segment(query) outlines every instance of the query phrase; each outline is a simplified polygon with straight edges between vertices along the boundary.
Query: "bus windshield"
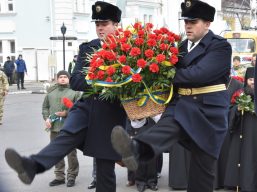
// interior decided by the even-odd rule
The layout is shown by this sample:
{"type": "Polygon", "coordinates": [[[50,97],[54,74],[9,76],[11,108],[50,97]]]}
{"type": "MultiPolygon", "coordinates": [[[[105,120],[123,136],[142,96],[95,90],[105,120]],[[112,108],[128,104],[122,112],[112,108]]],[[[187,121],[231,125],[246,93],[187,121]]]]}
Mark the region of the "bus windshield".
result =
{"type": "Polygon", "coordinates": [[[229,43],[230,43],[232,47],[232,51],[234,52],[241,53],[251,53],[255,52],[255,48],[256,50],[254,39],[250,39],[244,38],[246,39],[239,38],[241,39],[237,38],[229,38],[227,39],[229,43]]]}

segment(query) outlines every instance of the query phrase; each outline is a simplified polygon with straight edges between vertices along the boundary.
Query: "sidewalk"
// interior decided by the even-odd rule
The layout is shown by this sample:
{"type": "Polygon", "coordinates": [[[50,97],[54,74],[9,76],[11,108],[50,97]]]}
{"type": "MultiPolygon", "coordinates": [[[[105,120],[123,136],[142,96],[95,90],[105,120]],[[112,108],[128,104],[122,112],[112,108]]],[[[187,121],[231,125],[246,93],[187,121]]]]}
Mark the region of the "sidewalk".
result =
{"type": "Polygon", "coordinates": [[[44,82],[29,81],[25,81],[24,84],[25,89],[18,90],[17,88],[17,84],[13,84],[10,86],[9,87],[9,93],[7,94],[42,94],[46,93],[45,88],[44,82]]]}

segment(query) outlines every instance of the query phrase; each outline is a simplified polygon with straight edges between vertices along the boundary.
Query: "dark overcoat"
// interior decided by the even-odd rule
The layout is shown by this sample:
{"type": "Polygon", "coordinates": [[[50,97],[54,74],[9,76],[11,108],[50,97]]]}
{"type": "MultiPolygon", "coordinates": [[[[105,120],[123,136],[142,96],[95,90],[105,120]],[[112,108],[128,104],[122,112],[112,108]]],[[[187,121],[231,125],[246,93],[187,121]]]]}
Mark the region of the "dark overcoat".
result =
{"type": "MultiPolygon", "coordinates": [[[[87,130],[85,141],[82,145],[81,148],[84,154],[90,156],[102,159],[119,160],[122,158],[116,153],[112,147],[110,137],[111,139],[111,131],[115,125],[120,125],[125,127],[126,120],[126,116],[125,112],[123,108],[118,100],[112,102],[104,100],[99,99],[97,95],[93,95],[85,99],[81,99],[77,102],[74,105],[69,112],[68,117],[62,130],[73,133],[79,133],[83,129],[87,130]]],[[[77,61],[71,78],[70,83],[72,89],[78,91],[86,91],[90,86],[86,84],[85,77],[82,72],[82,68],[88,65],[87,58],[88,54],[92,53],[94,49],[98,49],[100,46],[100,40],[98,39],[90,42],[81,44],[80,47],[77,61]]]]}
{"type": "MultiPolygon", "coordinates": [[[[255,81],[254,86],[254,95],[255,95],[257,95],[257,72],[256,65],[255,63],[254,74],[254,83],[255,81]]],[[[256,115],[257,113],[257,97],[255,96],[254,99],[254,108],[256,115]]]]}
{"type": "MultiPolygon", "coordinates": [[[[184,96],[177,94],[172,102],[171,102],[166,111],[171,114],[193,141],[202,149],[207,153],[216,158],[218,158],[221,146],[227,131],[228,123],[228,116],[229,100],[227,91],[220,91],[216,92],[196,95],[184,96]]],[[[187,54],[187,39],[182,43],[180,49],[181,56],[179,59],[179,63],[176,65],[177,69],[173,84],[178,88],[193,88],[221,84],[227,84],[229,78],[231,58],[232,53],[230,44],[223,38],[214,34],[210,30],[201,40],[197,46],[187,54]]]]}

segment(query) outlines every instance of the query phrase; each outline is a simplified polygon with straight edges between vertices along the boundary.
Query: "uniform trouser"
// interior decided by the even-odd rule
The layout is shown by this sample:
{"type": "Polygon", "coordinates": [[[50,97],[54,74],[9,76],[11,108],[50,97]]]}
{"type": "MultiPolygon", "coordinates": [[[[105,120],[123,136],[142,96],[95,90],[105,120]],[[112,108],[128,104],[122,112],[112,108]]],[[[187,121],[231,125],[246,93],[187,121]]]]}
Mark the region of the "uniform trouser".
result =
{"type": "MultiPolygon", "coordinates": [[[[138,184],[144,185],[151,184],[157,184],[157,160],[158,159],[154,158],[152,159],[146,163],[147,162],[139,162],[139,164],[138,168],[135,172],[131,171],[128,171],[128,181],[135,181],[137,185],[138,184]]],[[[143,126],[145,127],[134,129],[136,128],[130,128],[130,136],[133,137],[139,134],[142,134],[145,130],[150,129],[148,128],[154,124],[150,122],[149,126],[143,126]]]]}
{"type": "Polygon", "coordinates": [[[17,72],[17,87],[20,88],[20,82],[21,84],[21,88],[24,88],[24,72],[17,72]]]}
{"type": "Polygon", "coordinates": [[[96,181],[96,175],[97,169],[96,164],[96,160],[97,159],[93,158],[93,165],[92,176],[95,181],[96,181]]]}
{"type": "MultiPolygon", "coordinates": [[[[77,133],[73,134],[65,131],[60,131],[57,137],[53,140],[44,148],[38,153],[34,155],[31,155],[31,159],[33,159],[38,165],[37,169],[37,173],[40,173],[50,169],[52,167],[65,157],[69,153],[76,148],[83,146],[85,141],[86,135],[86,129],[83,129],[77,133]]],[[[96,164],[98,169],[97,172],[97,179],[96,192],[116,192],[116,179],[114,169],[115,161],[113,160],[100,159],[96,158],[96,164]]]]}
{"type": "MultiPolygon", "coordinates": [[[[79,169],[79,164],[77,156],[77,152],[75,148],[74,150],[67,155],[68,163],[67,176],[67,180],[75,180],[76,176],[78,175],[79,169]]],[[[57,180],[65,180],[65,162],[63,158],[60,162],[55,165],[55,169],[54,171],[57,180]]],[[[51,132],[50,134],[50,138],[51,142],[54,138],[56,138],[58,134],[58,132],[51,132]]]]}
{"type": "Polygon", "coordinates": [[[13,82],[13,77],[12,79],[13,74],[11,73],[6,73],[6,77],[7,75],[9,85],[11,85],[13,82]]]}
{"type": "MultiPolygon", "coordinates": [[[[176,143],[180,140],[184,139],[184,134],[183,130],[179,124],[174,120],[174,117],[168,114],[164,113],[162,117],[157,124],[152,127],[134,138],[135,140],[139,141],[141,147],[139,161],[148,161],[154,157],[159,155],[163,152],[168,150],[176,143]]],[[[216,159],[208,154],[202,150],[192,141],[190,145],[191,153],[192,153],[190,165],[188,186],[187,192],[213,192],[214,172],[214,168],[216,159]]]]}
{"type": "MultiPolygon", "coordinates": [[[[4,102],[5,98],[4,96],[0,95],[0,123],[2,121],[3,115],[4,102]]],[[[0,94],[1,94],[1,93],[0,92],[0,94]]]]}

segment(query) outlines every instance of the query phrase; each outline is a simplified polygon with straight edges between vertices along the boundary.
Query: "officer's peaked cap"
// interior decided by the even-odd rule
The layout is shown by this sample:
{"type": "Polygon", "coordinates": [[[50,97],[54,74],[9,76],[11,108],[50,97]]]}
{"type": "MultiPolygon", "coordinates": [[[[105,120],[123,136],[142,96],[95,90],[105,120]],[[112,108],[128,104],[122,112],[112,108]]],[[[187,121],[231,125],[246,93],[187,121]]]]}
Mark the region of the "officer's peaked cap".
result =
{"type": "Polygon", "coordinates": [[[106,2],[101,1],[97,1],[93,6],[92,4],[92,21],[105,21],[110,20],[114,22],[120,22],[121,18],[121,13],[122,13],[120,9],[116,6],[106,2]]]}
{"type": "Polygon", "coordinates": [[[185,2],[181,3],[181,8],[182,12],[181,16],[183,17],[181,19],[187,20],[191,20],[202,19],[206,21],[211,21],[211,23],[214,19],[215,12],[215,8],[204,2],[196,0],[185,0],[185,2]]]}

